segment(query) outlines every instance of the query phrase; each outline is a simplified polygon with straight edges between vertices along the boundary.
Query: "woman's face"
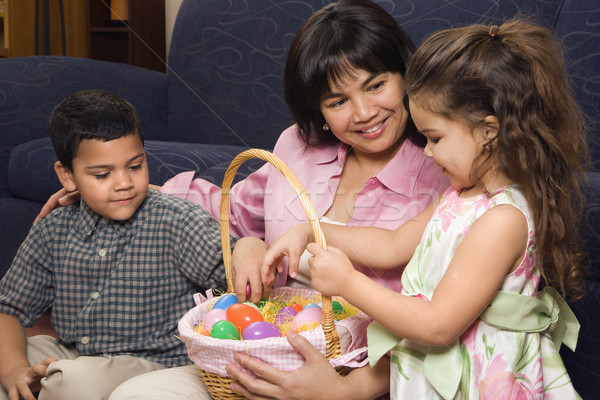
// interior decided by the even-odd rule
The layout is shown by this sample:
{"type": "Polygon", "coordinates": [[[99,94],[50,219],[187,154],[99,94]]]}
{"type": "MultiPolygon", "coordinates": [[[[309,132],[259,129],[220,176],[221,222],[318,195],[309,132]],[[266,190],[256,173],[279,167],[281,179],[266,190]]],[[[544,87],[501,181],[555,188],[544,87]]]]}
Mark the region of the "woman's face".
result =
{"type": "Polygon", "coordinates": [[[378,74],[373,74],[361,69],[355,69],[341,82],[331,86],[331,91],[323,96],[320,106],[324,117],[330,128],[331,133],[341,141],[353,147],[354,152],[370,155],[394,154],[401,144],[405,129],[408,113],[403,104],[404,82],[400,73],[385,72],[378,74]]]}

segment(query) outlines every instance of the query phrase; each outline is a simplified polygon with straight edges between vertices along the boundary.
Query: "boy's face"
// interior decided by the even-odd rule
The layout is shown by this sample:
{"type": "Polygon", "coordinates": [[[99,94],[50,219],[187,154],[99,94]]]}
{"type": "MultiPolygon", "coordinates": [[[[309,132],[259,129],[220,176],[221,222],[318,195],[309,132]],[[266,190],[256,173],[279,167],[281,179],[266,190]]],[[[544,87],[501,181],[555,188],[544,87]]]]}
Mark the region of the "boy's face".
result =
{"type": "Polygon", "coordinates": [[[81,141],[75,157],[72,162],[73,167],[72,172],[61,166],[56,167],[60,180],[68,191],[79,190],[81,197],[91,209],[101,216],[112,220],[123,221],[129,219],[143,202],[147,194],[149,181],[149,174],[143,145],[138,135],[128,135],[121,138],[105,142],[98,140],[90,139],[81,141]]]}

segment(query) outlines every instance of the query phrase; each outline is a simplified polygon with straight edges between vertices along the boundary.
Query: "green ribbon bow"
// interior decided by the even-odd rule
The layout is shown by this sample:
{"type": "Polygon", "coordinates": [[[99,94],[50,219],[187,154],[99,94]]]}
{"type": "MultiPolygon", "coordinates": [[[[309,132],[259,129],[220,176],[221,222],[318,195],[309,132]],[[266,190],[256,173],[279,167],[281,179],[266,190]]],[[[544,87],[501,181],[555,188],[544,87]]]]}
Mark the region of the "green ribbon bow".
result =
{"type": "MultiPolygon", "coordinates": [[[[540,297],[533,297],[509,292],[499,291],[485,311],[480,315],[479,320],[500,329],[518,332],[539,332],[548,331],[557,349],[563,343],[575,352],[580,326],[574,314],[568,305],[554,289],[547,287],[540,292],[540,297]]],[[[447,346],[430,347],[424,361],[424,375],[429,382],[444,399],[453,399],[457,392],[463,372],[463,361],[461,355],[460,345],[458,339],[447,346]]],[[[394,334],[375,321],[367,329],[369,363],[373,366],[403,339],[399,336],[394,334]]]]}

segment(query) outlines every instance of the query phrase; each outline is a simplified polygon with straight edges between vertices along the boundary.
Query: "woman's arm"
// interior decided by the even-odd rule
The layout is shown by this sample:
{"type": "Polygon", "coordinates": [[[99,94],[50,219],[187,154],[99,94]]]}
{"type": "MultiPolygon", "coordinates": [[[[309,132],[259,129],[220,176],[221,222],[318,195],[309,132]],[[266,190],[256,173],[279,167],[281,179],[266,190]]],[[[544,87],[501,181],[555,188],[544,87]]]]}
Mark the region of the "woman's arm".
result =
{"type": "Polygon", "coordinates": [[[227,369],[228,373],[240,382],[230,385],[233,390],[249,399],[277,398],[282,399],[337,399],[344,400],[377,398],[389,392],[389,380],[390,372],[389,359],[383,357],[374,368],[367,366],[353,370],[350,374],[344,377],[338,374],[323,355],[315,348],[301,335],[291,332],[286,336],[289,342],[306,360],[305,364],[296,371],[282,371],[266,363],[241,353],[235,355],[236,361],[242,366],[256,375],[254,376],[244,371],[237,365],[229,365],[227,369]]]}
{"type": "MultiPolygon", "coordinates": [[[[430,300],[402,295],[381,286],[354,269],[344,253],[334,248],[325,250],[311,243],[309,249],[316,257],[309,259],[313,287],[326,295],[340,295],[390,330],[403,337],[427,345],[438,346],[450,343],[466,330],[492,300],[508,274],[519,265],[524,256],[528,232],[527,223],[523,214],[512,206],[499,206],[486,212],[473,225],[460,244],[447,270],[430,300]]],[[[363,237],[363,247],[368,248],[375,243],[363,237]]]]}

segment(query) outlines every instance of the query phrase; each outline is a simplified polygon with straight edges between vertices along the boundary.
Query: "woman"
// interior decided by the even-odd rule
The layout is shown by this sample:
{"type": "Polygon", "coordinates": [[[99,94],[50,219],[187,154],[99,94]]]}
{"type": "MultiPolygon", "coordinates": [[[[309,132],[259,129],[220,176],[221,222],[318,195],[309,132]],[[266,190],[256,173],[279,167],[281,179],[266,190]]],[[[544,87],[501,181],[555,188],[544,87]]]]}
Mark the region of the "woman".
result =
{"type": "MultiPolygon", "coordinates": [[[[286,99],[297,123],[283,132],[273,150],[299,178],[321,218],[352,226],[372,226],[394,229],[425,209],[449,184],[439,168],[423,154],[424,139],[416,130],[403,103],[404,84],[403,76],[415,46],[393,18],[381,7],[367,0],[341,0],[316,11],[303,25],[293,41],[287,61],[284,80],[286,99]]],[[[253,359],[244,359],[244,367],[269,372],[258,381],[232,365],[232,373],[246,385],[235,387],[247,397],[276,396],[311,397],[311,391],[321,384],[329,386],[337,382],[346,382],[333,392],[343,398],[346,390],[361,398],[375,397],[389,391],[389,367],[361,368],[343,378],[337,375],[322,355],[299,335],[288,339],[307,357],[307,365],[294,372],[275,371],[253,359]]],[[[294,226],[305,221],[306,217],[298,199],[281,173],[267,164],[231,189],[231,234],[264,238],[267,245],[294,226]]],[[[134,398],[175,398],[173,391],[196,398],[208,396],[195,366],[160,371],[132,380],[130,395],[121,390],[113,393],[111,399],[134,398]]],[[[220,188],[203,180],[193,180],[193,171],[175,176],[162,187],[163,192],[178,194],[207,208],[215,217],[219,216],[220,188]]],[[[259,300],[262,290],[259,268],[264,248],[252,245],[247,249],[256,255],[253,262],[246,258],[243,265],[235,265],[235,291],[245,298],[247,282],[251,285],[251,301],[259,300]]],[[[374,271],[358,266],[356,267],[379,283],[399,292],[402,267],[386,271],[374,271]]],[[[301,267],[298,275],[287,280],[287,270],[278,275],[275,285],[310,285],[308,269],[301,267]]]]}

